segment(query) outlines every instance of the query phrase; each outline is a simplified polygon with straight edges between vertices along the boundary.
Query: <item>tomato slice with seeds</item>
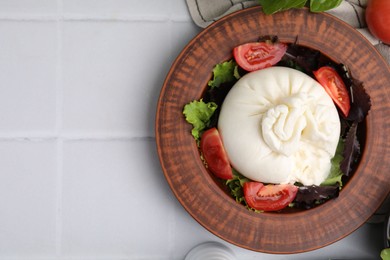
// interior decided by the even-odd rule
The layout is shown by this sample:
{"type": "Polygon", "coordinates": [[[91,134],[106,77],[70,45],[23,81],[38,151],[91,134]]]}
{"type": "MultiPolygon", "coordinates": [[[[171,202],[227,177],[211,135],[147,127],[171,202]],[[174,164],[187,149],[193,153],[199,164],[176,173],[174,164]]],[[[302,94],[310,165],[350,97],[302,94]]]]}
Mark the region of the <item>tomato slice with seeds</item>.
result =
{"type": "Polygon", "coordinates": [[[276,43],[269,42],[256,42],[243,44],[238,46],[233,49],[233,53],[235,60],[240,67],[247,71],[253,71],[269,67],[274,65],[279,62],[285,53],[287,49],[287,45],[283,43],[276,42],[276,43]]]}
{"type": "Polygon", "coordinates": [[[341,77],[333,67],[325,66],[313,72],[316,79],[321,84],[337,106],[341,111],[346,118],[349,113],[351,104],[350,103],[350,99],[349,94],[345,85],[341,77]]]}
{"type": "Polygon", "coordinates": [[[262,211],[277,211],[282,209],[288,206],[294,199],[298,191],[298,187],[294,185],[288,184],[283,184],[275,185],[271,184],[265,185],[260,182],[245,182],[243,188],[244,192],[244,196],[248,206],[254,209],[262,211]]]}
{"type": "Polygon", "coordinates": [[[232,179],[233,177],[232,169],[229,162],[227,155],[223,146],[222,140],[218,131],[215,127],[210,129],[209,129],[204,132],[201,137],[200,143],[200,147],[201,151],[210,171],[216,176],[222,179],[232,179]]]}

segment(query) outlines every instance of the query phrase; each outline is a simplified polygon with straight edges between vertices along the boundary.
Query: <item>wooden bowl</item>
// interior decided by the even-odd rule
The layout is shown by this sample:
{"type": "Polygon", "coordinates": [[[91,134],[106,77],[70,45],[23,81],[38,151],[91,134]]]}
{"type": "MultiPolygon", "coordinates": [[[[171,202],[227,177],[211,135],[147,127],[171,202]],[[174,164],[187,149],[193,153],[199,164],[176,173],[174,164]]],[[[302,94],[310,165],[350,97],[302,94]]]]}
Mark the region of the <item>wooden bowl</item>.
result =
{"type": "Polygon", "coordinates": [[[164,174],[175,196],[192,217],[205,228],[217,236],[237,246],[256,251],[270,253],[297,253],[316,249],[330,244],[345,237],[361,226],[378,208],[390,192],[390,73],[388,65],[371,44],[357,31],[345,23],[325,13],[314,14],[305,9],[299,9],[282,12],[272,15],[264,15],[259,7],[253,7],[230,15],[216,22],[197,35],[183,50],[177,58],[167,76],[161,91],[158,103],[156,119],[156,140],[159,157],[164,174]],[[277,35],[282,42],[294,42],[297,36],[300,45],[316,49],[337,62],[346,64],[350,69],[354,77],[363,82],[366,90],[371,97],[372,107],[366,119],[366,135],[361,160],[354,175],[344,187],[337,199],[331,200],[313,209],[291,213],[256,213],[235,202],[215,181],[205,168],[200,158],[196,143],[190,133],[192,126],[185,121],[182,111],[185,104],[193,100],[201,98],[211,76],[213,65],[232,58],[232,49],[237,45],[257,40],[261,35],[277,35]]]}

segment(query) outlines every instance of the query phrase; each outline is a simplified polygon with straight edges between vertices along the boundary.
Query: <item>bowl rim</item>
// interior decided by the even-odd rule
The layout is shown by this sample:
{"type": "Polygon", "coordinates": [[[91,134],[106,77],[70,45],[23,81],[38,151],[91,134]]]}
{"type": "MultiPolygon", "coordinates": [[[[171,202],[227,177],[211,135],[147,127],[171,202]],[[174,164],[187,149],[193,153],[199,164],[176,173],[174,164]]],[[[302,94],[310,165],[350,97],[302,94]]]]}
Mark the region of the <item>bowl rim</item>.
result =
{"type": "MultiPolygon", "coordinates": [[[[168,87],[169,82],[174,73],[174,68],[177,68],[188,53],[187,52],[191,46],[195,44],[199,38],[201,38],[211,30],[216,28],[223,23],[243,14],[260,11],[261,7],[256,6],[238,11],[222,18],[209,26],[198,34],[187,44],[174,61],[171,68],[168,73],[164,82],[158,101],[155,126],[156,140],[160,162],[165,176],[173,193],[185,209],[196,221],[213,234],[231,243],[244,248],[256,251],[268,253],[299,253],[314,250],[326,246],[343,238],[353,232],[367,221],[370,216],[365,216],[364,220],[360,219],[360,223],[351,228],[341,236],[333,239],[332,240],[309,248],[299,249],[295,251],[284,252],[283,250],[278,251],[261,248],[255,248],[252,246],[241,244],[225,235],[220,234],[210,227],[201,217],[197,216],[193,209],[183,202],[180,197],[182,195],[176,190],[164,165],[164,157],[161,149],[162,140],[160,124],[161,115],[159,109],[164,101],[164,93],[168,87]]],[[[355,30],[350,32],[360,36],[361,40],[371,47],[371,51],[376,53],[376,59],[381,61],[387,69],[387,73],[390,73],[390,69],[387,63],[384,59],[368,40],[361,35],[358,31],[355,30]]],[[[289,213],[288,219],[291,220],[292,217],[302,218],[302,215],[307,215],[309,211],[316,212],[319,210],[323,211],[323,207],[332,207],[335,202],[333,201],[330,201],[316,208],[301,212],[289,213]]],[[[354,29],[345,22],[327,13],[322,13],[317,15],[319,15],[335,20],[341,25],[354,29]]],[[[209,186],[211,191],[218,196],[222,196],[227,195],[220,189],[215,187],[209,186]]],[[[247,219],[256,218],[260,218],[256,213],[247,211],[243,214],[247,219]]],[[[356,184],[355,178],[351,178],[342,192],[344,193],[345,189],[349,190],[348,186],[352,186],[356,184]]],[[[370,155],[368,150],[364,149],[361,158],[362,161],[367,159],[370,155]]],[[[201,174],[211,181],[212,177],[210,175],[207,177],[208,173],[206,169],[203,169],[201,174]]],[[[229,206],[233,209],[237,207],[237,203],[233,201],[229,201],[229,206]]],[[[294,10],[294,12],[304,12],[308,13],[308,9],[306,8],[299,10],[294,10]]],[[[188,152],[193,154],[197,152],[197,148],[193,147],[188,152]]],[[[371,134],[372,129],[367,126],[367,136],[371,134]]],[[[359,164],[356,170],[357,173],[363,165],[359,164]]],[[[275,213],[261,213],[267,215],[275,216],[275,213]]],[[[331,58],[333,57],[327,53],[323,53],[331,58]]],[[[378,209],[381,203],[377,203],[377,207],[378,209]]],[[[390,189],[388,189],[387,194],[390,194],[390,189]]],[[[385,197],[380,201],[383,202],[385,197]]]]}

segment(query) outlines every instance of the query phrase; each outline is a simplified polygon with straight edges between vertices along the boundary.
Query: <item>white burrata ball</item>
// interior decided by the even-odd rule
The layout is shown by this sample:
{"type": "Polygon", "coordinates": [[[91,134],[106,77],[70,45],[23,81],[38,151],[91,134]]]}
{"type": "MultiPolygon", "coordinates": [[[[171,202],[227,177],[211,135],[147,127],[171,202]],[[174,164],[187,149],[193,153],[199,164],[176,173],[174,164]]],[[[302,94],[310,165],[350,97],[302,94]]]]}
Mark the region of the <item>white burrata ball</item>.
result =
{"type": "Polygon", "coordinates": [[[246,74],[230,90],[222,105],[219,117],[218,128],[227,154],[231,164],[238,172],[250,179],[265,183],[290,183],[299,182],[305,185],[320,185],[330,173],[331,162],[338,144],[340,133],[340,122],[337,110],[332,100],[321,85],[316,80],[301,72],[293,69],[282,67],[271,67],[246,74]]]}

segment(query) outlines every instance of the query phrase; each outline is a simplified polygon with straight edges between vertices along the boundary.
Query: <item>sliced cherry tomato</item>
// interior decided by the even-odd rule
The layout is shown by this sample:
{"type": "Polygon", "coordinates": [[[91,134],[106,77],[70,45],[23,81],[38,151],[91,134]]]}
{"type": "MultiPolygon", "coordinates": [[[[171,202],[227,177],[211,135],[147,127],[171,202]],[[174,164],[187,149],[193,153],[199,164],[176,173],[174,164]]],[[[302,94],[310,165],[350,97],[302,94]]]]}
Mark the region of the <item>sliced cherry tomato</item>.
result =
{"type": "Polygon", "coordinates": [[[233,175],[232,170],[219,133],[216,128],[212,128],[207,130],[202,134],[200,144],[200,148],[204,158],[207,163],[208,167],[213,174],[218,177],[224,179],[232,179],[233,175]]]}
{"type": "Polygon", "coordinates": [[[281,60],[287,49],[287,45],[283,43],[259,42],[255,42],[251,43],[248,43],[238,46],[233,49],[233,53],[235,60],[240,67],[247,71],[253,71],[269,67],[274,65],[281,60]]]}
{"type": "Polygon", "coordinates": [[[250,207],[257,210],[266,211],[277,211],[282,209],[286,207],[293,201],[296,196],[298,190],[297,186],[289,184],[285,184],[275,185],[271,184],[265,185],[259,182],[246,182],[243,187],[245,200],[250,207]]]}
{"type": "Polygon", "coordinates": [[[324,88],[331,98],[341,111],[346,118],[349,113],[351,104],[350,103],[350,99],[349,94],[345,85],[342,79],[339,75],[336,70],[329,66],[325,66],[313,72],[317,80],[324,88]]]}

